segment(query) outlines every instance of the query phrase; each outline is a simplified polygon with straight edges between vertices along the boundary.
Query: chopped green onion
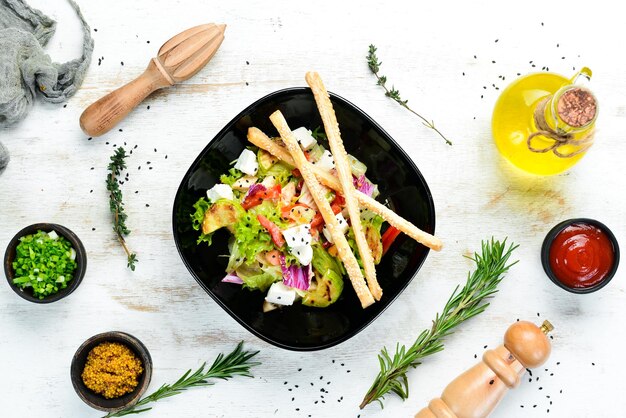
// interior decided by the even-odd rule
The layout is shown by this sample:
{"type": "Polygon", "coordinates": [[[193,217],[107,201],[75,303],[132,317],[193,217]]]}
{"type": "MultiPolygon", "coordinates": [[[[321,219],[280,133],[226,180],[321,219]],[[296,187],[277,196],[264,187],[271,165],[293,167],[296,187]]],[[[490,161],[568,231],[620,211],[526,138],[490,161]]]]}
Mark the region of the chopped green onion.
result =
{"type": "Polygon", "coordinates": [[[16,250],[16,255],[12,264],[15,274],[13,282],[17,287],[22,288],[32,287],[33,295],[41,299],[67,287],[67,283],[73,279],[73,274],[77,267],[75,259],[75,251],[68,240],[53,231],[49,233],[38,230],[36,234],[21,237],[16,250]]]}

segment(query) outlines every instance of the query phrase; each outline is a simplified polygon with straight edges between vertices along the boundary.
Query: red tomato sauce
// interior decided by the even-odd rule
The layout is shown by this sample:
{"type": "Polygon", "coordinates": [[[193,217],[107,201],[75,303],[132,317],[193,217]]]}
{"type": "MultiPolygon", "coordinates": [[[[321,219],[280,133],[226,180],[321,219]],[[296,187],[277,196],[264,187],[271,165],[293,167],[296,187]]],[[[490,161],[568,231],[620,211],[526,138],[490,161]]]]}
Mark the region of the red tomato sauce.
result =
{"type": "Polygon", "coordinates": [[[601,282],[607,275],[613,267],[615,257],[613,245],[607,235],[598,227],[583,223],[575,223],[565,228],[554,238],[550,248],[550,267],[559,281],[568,287],[577,288],[584,288],[593,286],[601,282]]]}

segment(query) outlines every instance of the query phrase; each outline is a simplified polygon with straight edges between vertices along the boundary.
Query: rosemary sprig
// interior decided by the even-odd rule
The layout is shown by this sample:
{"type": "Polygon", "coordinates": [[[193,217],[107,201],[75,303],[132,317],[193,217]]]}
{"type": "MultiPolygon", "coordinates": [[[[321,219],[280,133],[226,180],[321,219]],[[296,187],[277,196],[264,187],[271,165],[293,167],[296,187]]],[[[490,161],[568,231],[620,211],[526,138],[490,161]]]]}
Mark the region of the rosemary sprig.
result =
{"type": "Polygon", "coordinates": [[[383,75],[379,75],[380,69],[382,62],[378,61],[376,53],[377,49],[372,43],[369,47],[367,58],[368,66],[377,79],[377,84],[384,88],[386,96],[392,99],[409,111],[421,119],[424,125],[438,133],[445,141],[448,145],[452,145],[452,142],[445,137],[435,126],[434,121],[430,121],[416,112],[408,106],[408,100],[403,100],[400,95],[400,92],[392,85],[391,90],[386,86],[387,77],[383,75]]]}
{"type": "Polygon", "coordinates": [[[176,395],[190,388],[197,387],[214,385],[216,383],[207,379],[220,379],[227,380],[237,376],[253,377],[248,369],[261,363],[257,362],[248,361],[258,353],[258,351],[251,352],[243,350],[243,341],[237,345],[234,351],[225,356],[222,352],[217,356],[212,365],[206,370],[206,362],[198,369],[193,374],[191,369],[186,372],[179,380],[172,384],[164,384],[156,391],[140,400],[137,404],[119,411],[109,413],[104,418],[120,417],[132,414],[136,414],[151,410],[153,407],[145,407],[147,404],[176,395]]]}
{"type": "Polygon", "coordinates": [[[490,304],[484,301],[493,296],[497,291],[497,287],[510,267],[518,262],[507,264],[511,254],[518,246],[511,244],[506,249],[506,239],[502,242],[492,239],[482,243],[482,252],[479,256],[476,252],[473,257],[468,257],[476,263],[476,269],[468,277],[463,288],[456,287],[441,313],[437,314],[430,329],[425,329],[408,349],[403,345],[396,344],[396,353],[391,357],[386,347],[382,349],[381,353],[378,357],[381,369],[360,405],[361,409],[375,400],[383,407],[383,398],[390,392],[394,393],[405,401],[409,395],[409,385],[407,375],[408,367],[417,367],[425,357],[444,350],[444,338],[451,335],[456,327],[465,321],[483,312],[490,304]]]}
{"type": "Polygon", "coordinates": [[[125,160],[128,156],[123,147],[118,147],[110,158],[111,161],[108,166],[109,172],[106,179],[106,185],[109,195],[110,210],[113,215],[113,229],[116,233],[119,241],[127,255],[127,265],[133,272],[135,269],[135,263],[138,261],[135,253],[131,252],[127,245],[124,237],[130,234],[131,231],[127,228],[126,224],[127,214],[125,213],[122,193],[117,179],[121,174],[122,170],[126,169],[126,165],[125,160]]]}

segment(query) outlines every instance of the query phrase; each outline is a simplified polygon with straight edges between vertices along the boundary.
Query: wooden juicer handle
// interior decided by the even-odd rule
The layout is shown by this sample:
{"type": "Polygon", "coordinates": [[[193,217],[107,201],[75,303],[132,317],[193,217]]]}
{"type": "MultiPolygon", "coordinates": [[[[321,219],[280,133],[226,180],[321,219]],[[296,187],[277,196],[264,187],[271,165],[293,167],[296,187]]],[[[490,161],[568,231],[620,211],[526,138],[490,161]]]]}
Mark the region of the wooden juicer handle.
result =
{"type": "Polygon", "coordinates": [[[160,49],[156,57],[152,58],[146,70],[138,78],[108,94],[89,106],[82,114],[80,118],[80,126],[85,133],[93,137],[102,135],[111,129],[124,118],[140,103],[154,91],[188,79],[198,72],[216,53],[224,38],[225,25],[218,25],[211,23],[191,28],[175,36],[166,42],[160,49]]]}
{"type": "Polygon", "coordinates": [[[544,321],[540,328],[531,322],[519,321],[510,326],[504,336],[504,344],[493,350],[487,350],[482,357],[482,361],[453,380],[445,389],[441,397],[433,399],[428,406],[416,414],[414,418],[483,418],[488,417],[509,389],[514,388],[519,385],[526,368],[533,368],[542,365],[549,357],[551,350],[551,346],[547,335],[553,328],[549,321],[544,321]]]}

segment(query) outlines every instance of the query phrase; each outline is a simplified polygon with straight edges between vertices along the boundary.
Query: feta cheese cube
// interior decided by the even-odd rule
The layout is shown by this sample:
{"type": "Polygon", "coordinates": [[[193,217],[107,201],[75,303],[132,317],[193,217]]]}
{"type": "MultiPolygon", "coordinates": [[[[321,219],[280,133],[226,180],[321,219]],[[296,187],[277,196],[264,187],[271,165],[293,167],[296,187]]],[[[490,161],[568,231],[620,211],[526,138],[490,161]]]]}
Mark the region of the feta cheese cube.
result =
{"type": "Polygon", "coordinates": [[[207,191],[207,196],[211,204],[221,199],[234,200],[233,191],[229,185],[221,184],[217,184],[207,191]]]}
{"type": "Polygon", "coordinates": [[[320,158],[316,161],[311,164],[313,164],[325,170],[329,171],[335,168],[335,163],[332,155],[329,150],[325,150],[320,158]]]}
{"type": "Polygon", "coordinates": [[[312,237],[310,231],[310,224],[302,224],[282,231],[283,235],[291,253],[303,266],[309,265],[312,260],[313,253],[311,245],[312,237]]]}
{"type": "Polygon", "coordinates": [[[313,254],[312,246],[310,245],[305,245],[294,247],[290,247],[290,251],[292,255],[296,258],[301,265],[306,266],[310,264],[312,260],[313,254]]]}
{"type": "Polygon", "coordinates": [[[255,153],[245,148],[240,155],[234,167],[244,173],[250,175],[255,175],[258,171],[258,163],[257,158],[255,153]]]}
{"type": "MultiPolygon", "coordinates": [[[[339,230],[343,235],[347,232],[349,227],[347,221],[344,217],[342,213],[341,212],[335,215],[339,225],[339,230]]],[[[322,229],[323,234],[327,240],[331,243],[333,243],[332,234],[331,236],[330,230],[326,227],[328,226],[324,226],[323,231],[322,229]]]]}
{"type": "Polygon", "coordinates": [[[276,282],[271,285],[265,298],[267,302],[279,305],[292,305],[295,300],[297,294],[295,290],[285,285],[281,282],[276,282]]]}
{"type": "Polygon", "coordinates": [[[310,245],[312,238],[310,231],[310,224],[304,224],[286,229],[282,231],[283,236],[288,246],[291,248],[310,245]]]}
{"type": "Polygon", "coordinates": [[[316,144],[316,140],[312,137],[312,132],[304,127],[300,127],[292,131],[298,143],[303,150],[309,150],[316,144]]]}

